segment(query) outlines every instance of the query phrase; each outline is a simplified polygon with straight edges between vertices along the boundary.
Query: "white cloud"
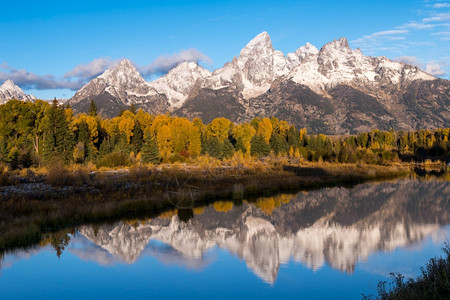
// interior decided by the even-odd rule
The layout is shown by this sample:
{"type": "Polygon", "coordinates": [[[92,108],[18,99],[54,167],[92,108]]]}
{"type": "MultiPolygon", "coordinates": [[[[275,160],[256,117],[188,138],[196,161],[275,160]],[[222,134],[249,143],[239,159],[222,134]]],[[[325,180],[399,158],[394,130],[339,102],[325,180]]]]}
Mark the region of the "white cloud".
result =
{"type": "Polygon", "coordinates": [[[426,23],[412,21],[412,22],[407,23],[398,27],[399,28],[407,28],[419,30],[426,29],[431,29],[435,27],[441,25],[439,24],[424,24],[426,23]]]}
{"type": "Polygon", "coordinates": [[[180,52],[169,55],[162,55],[155,59],[152,63],[147,66],[141,67],[138,68],[143,75],[146,76],[153,74],[164,74],[179,64],[183,62],[198,62],[202,61],[211,64],[212,60],[207,56],[199,51],[195,49],[191,48],[192,49],[182,50],[180,52]]]}
{"type": "Polygon", "coordinates": [[[369,35],[366,35],[361,38],[352,41],[353,44],[364,46],[368,44],[376,43],[376,42],[384,40],[399,40],[406,39],[403,37],[398,35],[404,34],[409,32],[408,30],[404,29],[396,29],[394,30],[388,30],[376,32],[369,35]]]}
{"type": "Polygon", "coordinates": [[[434,8],[448,8],[450,7],[450,3],[437,3],[432,6],[434,8]]]}
{"type": "Polygon", "coordinates": [[[422,19],[423,22],[432,22],[449,21],[450,19],[450,12],[448,12],[444,13],[434,14],[433,16],[422,19]]]}
{"type": "Polygon", "coordinates": [[[69,78],[76,77],[84,79],[91,79],[103,73],[107,69],[115,64],[117,62],[107,58],[98,58],[86,64],[77,66],[73,69],[64,75],[65,78],[69,78]]]}
{"type": "Polygon", "coordinates": [[[420,61],[416,56],[402,56],[394,59],[394,61],[400,62],[419,67],[419,68],[423,68],[423,64],[420,61]]]}
{"type": "Polygon", "coordinates": [[[23,88],[28,89],[32,88],[41,90],[42,89],[69,89],[73,90],[77,89],[81,86],[82,82],[78,81],[62,80],[57,79],[54,75],[38,75],[28,71],[24,70],[18,70],[10,66],[6,63],[3,63],[0,67],[0,81],[5,81],[11,79],[16,84],[23,88]]]}
{"type": "Polygon", "coordinates": [[[439,62],[431,61],[426,64],[426,65],[420,61],[420,59],[415,56],[402,56],[394,59],[395,61],[405,63],[411,65],[416,66],[428,73],[434,76],[441,76],[445,75],[445,71],[444,69],[447,65],[447,63],[443,62],[439,62]]]}
{"type": "Polygon", "coordinates": [[[367,37],[375,37],[382,36],[395,35],[407,33],[410,31],[403,29],[399,30],[387,30],[373,33],[367,37]]]}
{"type": "Polygon", "coordinates": [[[443,69],[446,65],[442,63],[436,62],[430,62],[426,65],[425,72],[426,72],[434,76],[441,76],[445,75],[445,71],[443,69]]]}
{"type": "Polygon", "coordinates": [[[436,33],[432,33],[432,35],[441,36],[450,36],[450,32],[434,32],[436,33]]]}
{"type": "MultiPolygon", "coordinates": [[[[78,65],[71,70],[65,73],[63,77],[58,78],[52,75],[39,75],[23,70],[18,70],[10,66],[5,62],[0,65],[0,82],[10,79],[22,88],[27,89],[47,90],[48,89],[64,89],[77,90],[93,78],[101,74],[107,69],[112,67],[119,61],[108,58],[97,58],[86,64],[78,65]]],[[[162,74],[166,73],[171,69],[181,63],[186,61],[191,62],[198,62],[202,61],[209,64],[213,61],[207,56],[196,49],[187,49],[171,55],[166,55],[160,56],[147,66],[143,67],[136,66],[143,76],[147,76],[153,74],[162,74]]]]}

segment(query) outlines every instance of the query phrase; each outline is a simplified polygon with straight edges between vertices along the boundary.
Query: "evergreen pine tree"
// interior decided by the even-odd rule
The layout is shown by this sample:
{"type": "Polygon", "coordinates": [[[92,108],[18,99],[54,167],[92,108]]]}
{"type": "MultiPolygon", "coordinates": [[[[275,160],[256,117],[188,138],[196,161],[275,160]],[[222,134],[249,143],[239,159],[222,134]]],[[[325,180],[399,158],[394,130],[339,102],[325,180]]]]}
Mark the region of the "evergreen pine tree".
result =
{"type": "Polygon", "coordinates": [[[96,117],[98,113],[97,110],[96,104],[95,104],[94,100],[91,100],[90,106],[88,111],[89,115],[89,116],[96,117]]]}
{"type": "Polygon", "coordinates": [[[131,137],[131,141],[132,148],[135,153],[139,153],[140,152],[144,142],[143,139],[143,131],[139,121],[135,121],[135,126],[133,130],[133,134],[131,137]]]}
{"type": "Polygon", "coordinates": [[[277,133],[273,133],[270,139],[270,146],[274,153],[278,155],[279,154],[288,153],[289,149],[289,146],[287,142],[284,137],[281,136],[277,133]]]}
{"type": "Polygon", "coordinates": [[[44,131],[43,154],[44,160],[48,162],[52,159],[60,159],[64,162],[68,162],[71,158],[74,144],[73,136],[69,129],[67,120],[63,108],[58,107],[58,102],[54,100],[50,108],[46,112],[44,127],[44,131]]]}
{"type": "Polygon", "coordinates": [[[128,110],[134,114],[136,114],[137,111],[135,106],[134,103],[132,103],[128,110]]]}
{"type": "Polygon", "coordinates": [[[235,150],[232,144],[229,140],[230,139],[226,138],[223,143],[222,146],[222,158],[231,158],[234,154],[235,150]]]}
{"type": "Polygon", "coordinates": [[[258,134],[254,136],[251,140],[251,145],[250,154],[253,156],[258,156],[260,157],[269,155],[271,150],[269,145],[264,138],[264,137],[258,134]]]}
{"type": "Polygon", "coordinates": [[[84,146],[84,160],[91,160],[93,155],[93,147],[91,142],[90,133],[88,125],[85,121],[83,121],[79,124],[77,132],[77,141],[78,143],[82,143],[84,146]]]}
{"type": "Polygon", "coordinates": [[[223,157],[223,146],[218,137],[211,137],[207,139],[206,146],[206,150],[209,156],[214,157],[220,159],[223,157]]]}
{"type": "Polygon", "coordinates": [[[6,141],[6,139],[2,137],[0,139],[0,163],[7,163],[8,161],[8,149],[6,141]]]}
{"type": "Polygon", "coordinates": [[[296,130],[295,126],[291,126],[288,131],[287,136],[287,140],[289,147],[296,148],[300,147],[300,143],[299,136],[297,129],[296,130]]]}
{"type": "Polygon", "coordinates": [[[145,163],[149,163],[156,164],[160,163],[161,159],[160,157],[157,143],[155,139],[151,137],[150,137],[148,138],[147,138],[143,146],[142,147],[141,153],[142,161],[145,163]]]}
{"type": "Polygon", "coordinates": [[[100,145],[98,155],[99,158],[101,158],[110,153],[111,153],[112,149],[110,140],[109,138],[105,138],[100,145]]]}

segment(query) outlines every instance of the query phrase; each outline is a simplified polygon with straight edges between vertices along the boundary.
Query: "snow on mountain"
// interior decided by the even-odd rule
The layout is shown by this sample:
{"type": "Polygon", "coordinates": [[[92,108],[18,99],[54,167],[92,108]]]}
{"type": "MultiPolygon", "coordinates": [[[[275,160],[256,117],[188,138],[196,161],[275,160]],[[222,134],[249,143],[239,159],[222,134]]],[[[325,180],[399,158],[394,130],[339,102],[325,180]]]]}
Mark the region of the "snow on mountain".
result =
{"type": "Polygon", "coordinates": [[[302,61],[311,56],[316,56],[319,51],[317,48],[309,43],[306,43],[306,44],[295,51],[295,53],[288,53],[287,55],[287,59],[290,69],[292,69],[300,64],[302,61]]]}
{"type": "Polygon", "coordinates": [[[187,98],[191,90],[198,79],[202,80],[211,75],[211,72],[200,66],[194,62],[183,62],[171,70],[165,75],[154,81],[148,84],[159,92],[157,93],[165,94],[169,100],[170,109],[180,108],[187,98]]]}
{"type": "Polygon", "coordinates": [[[274,50],[269,36],[267,32],[263,32],[254,38],[241,50],[240,55],[222,68],[215,71],[212,76],[206,79],[202,85],[203,88],[220,89],[226,87],[237,87],[242,93],[244,99],[256,97],[266,92],[270,87],[273,81],[277,78],[288,74],[289,70],[288,63],[284,55],[281,51],[274,50]]]}
{"type": "Polygon", "coordinates": [[[276,116],[300,127],[307,127],[309,131],[333,134],[345,134],[365,131],[371,128],[405,130],[448,126],[448,107],[450,84],[448,80],[438,79],[413,66],[392,61],[387,58],[364,56],[359,49],[352,50],[344,37],[333,41],[319,49],[308,43],[286,56],[280,51],[274,50],[269,34],[263,31],[255,37],[240,51],[239,55],[212,73],[193,62],[183,62],[155,81],[147,83],[129,60],[123,60],[117,65],[91,81],[78,91],[69,102],[76,112],[87,112],[91,100],[95,101],[102,116],[111,117],[133,104],[137,107],[154,114],[173,112],[177,115],[190,118],[199,117],[206,123],[218,117],[226,117],[235,122],[246,122],[256,117],[276,116]]]}
{"type": "Polygon", "coordinates": [[[132,103],[144,103],[149,96],[165,95],[168,100],[167,106],[169,110],[179,109],[184,103],[196,82],[200,81],[200,87],[215,90],[226,88],[238,89],[244,99],[254,98],[268,91],[275,80],[283,78],[310,87],[314,92],[326,95],[328,90],[340,84],[346,84],[376,93],[380,88],[390,84],[395,86],[404,85],[418,79],[425,80],[432,80],[436,78],[413,66],[393,61],[383,57],[374,57],[364,56],[359,49],[353,50],[349,47],[346,37],[335,40],[325,45],[319,50],[314,46],[308,43],[286,56],[280,51],[274,50],[268,32],[262,32],[250,41],[241,51],[239,56],[212,73],[193,62],[185,62],[178,65],[167,74],[152,82],[146,82],[130,61],[125,59],[113,68],[109,69],[79,90],[70,101],[74,103],[101,93],[105,91],[128,106],[132,103]]]}
{"type": "Polygon", "coordinates": [[[425,80],[432,80],[436,78],[413,66],[395,62],[383,57],[376,58],[363,55],[359,49],[352,50],[349,46],[346,38],[341,38],[324,45],[320,51],[314,46],[308,43],[285,57],[281,51],[274,50],[268,32],[263,32],[250,41],[241,51],[240,55],[222,68],[217,70],[208,78],[204,82],[202,87],[206,88],[219,89],[232,86],[239,89],[242,93],[244,99],[256,97],[266,92],[275,80],[284,77],[309,87],[315,92],[321,94],[327,94],[326,91],[340,84],[350,84],[356,87],[364,87],[369,84],[370,89],[374,90],[382,85],[389,84],[397,85],[406,84],[418,79],[425,80]]]}
{"type": "Polygon", "coordinates": [[[102,93],[106,92],[115,98],[120,100],[121,103],[127,106],[138,103],[144,102],[148,96],[153,96],[158,94],[156,90],[148,85],[148,84],[129,60],[123,59],[115,66],[107,70],[102,74],[85,85],[71,98],[70,103],[73,104],[85,99],[89,98],[89,100],[102,93]]]}
{"type": "Polygon", "coordinates": [[[31,101],[36,100],[36,97],[32,95],[25,94],[22,89],[18,86],[14,84],[15,83],[11,80],[6,80],[0,87],[0,104],[3,104],[12,99],[22,100],[26,100],[31,101]]]}
{"type": "Polygon", "coordinates": [[[417,79],[428,80],[434,80],[434,77],[413,66],[395,62],[383,57],[374,57],[364,56],[359,49],[352,50],[349,46],[346,38],[340,38],[339,40],[335,40],[323,46],[321,50],[314,54],[314,50],[308,53],[293,70],[289,76],[294,82],[308,86],[317,93],[326,95],[326,91],[340,84],[347,84],[356,87],[375,90],[380,87],[386,84],[390,84],[397,86],[405,83],[409,83],[417,79]]]}

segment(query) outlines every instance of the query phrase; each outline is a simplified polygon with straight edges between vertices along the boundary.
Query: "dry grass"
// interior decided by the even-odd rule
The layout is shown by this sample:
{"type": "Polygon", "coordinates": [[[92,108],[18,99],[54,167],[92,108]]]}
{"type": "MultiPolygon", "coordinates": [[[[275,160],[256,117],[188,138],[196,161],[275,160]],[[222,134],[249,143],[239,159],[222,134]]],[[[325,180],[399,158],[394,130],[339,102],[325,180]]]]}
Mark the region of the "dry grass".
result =
{"type": "MultiPolygon", "coordinates": [[[[62,192],[50,192],[42,191],[41,195],[30,197],[21,196],[0,198],[0,219],[5,221],[0,223],[0,250],[26,245],[26,241],[36,241],[32,237],[50,231],[88,222],[123,218],[130,215],[130,220],[137,216],[147,216],[171,207],[175,208],[172,200],[186,199],[190,201],[182,203],[183,207],[187,205],[197,206],[221,199],[232,199],[239,200],[245,197],[264,195],[268,196],[282,192],[293,192],[302,189],[310,189],[343,184],[356,184],[366,180],[395,177],[409,172],[409,165],[378,166],[359,164],[301,163],[290,166],[302,171],[300,176],[295,172],[282,170],[286,160],[282,158],[272,157],[261,159],[242,160],[238,157],[234,157],[229,160],[221,162],[210,158],[203,158],[200,165],[182,164],[132,167],[124,170],[96,170],[91,166],[68,166],[54,164],[48,168],[46,181],[62,192]],[[169,200],[164,196],[169,192],[176,196],[169,200]],[[76,187],[67,189],[66,185],[76,187]]],[[[222,211],[229,207],[217,207],[222,211]]]]}
{"type": "Polygon", "coordinates": [[[8,167],[5,165],[0,164],[0,186],[16,185],[19,183],[19,179],[15,172],[10,171],[8,167]]]}

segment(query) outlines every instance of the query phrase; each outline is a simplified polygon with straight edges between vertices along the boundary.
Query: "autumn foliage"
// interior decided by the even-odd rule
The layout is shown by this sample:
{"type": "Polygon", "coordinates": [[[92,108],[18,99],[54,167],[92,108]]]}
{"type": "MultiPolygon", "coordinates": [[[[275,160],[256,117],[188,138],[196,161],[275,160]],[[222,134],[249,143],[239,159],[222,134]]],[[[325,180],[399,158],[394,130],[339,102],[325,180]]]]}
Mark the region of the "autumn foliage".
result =
{"type": "Polygon", "coordinates": [[[450,159],[449,128],[443,129],[408,131],[384,131],[376,130],[351,136],[332,137],[321,134],[315,135],[308,134],[305,129],[299,129],[278,118],[256,118],[249,123],[235,124],[223,117],[215,119],[210,124],[205,124],[198,118],[192,120],[168,115],[151,115],[141,110],[129,110],[112,119],[104,119],[97,114],[94,102],[88,114],[74,114],[70,107],[42,101],[28,102],[12,100],[0,106],[0,162],[12,169],[34,166],[48,165],[57,160],[65,164],[71,163],[82,164],[93,162],[98,166],[111,167],[150,163],[154,164],[196,161],[200,162],[202,157],[210,157],[221,160],[233,158],[237,162],[251,157],[260,158],[271,155],[290,159],[310,161],[325,161],[343,163],[363,162],[369,164],[380,164],[405,160],[450,159]]]}

